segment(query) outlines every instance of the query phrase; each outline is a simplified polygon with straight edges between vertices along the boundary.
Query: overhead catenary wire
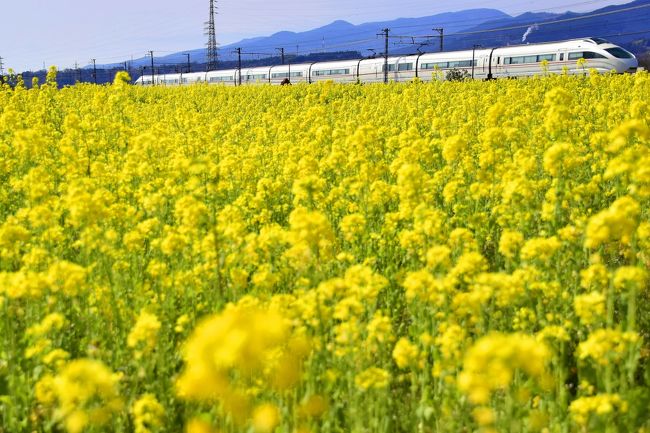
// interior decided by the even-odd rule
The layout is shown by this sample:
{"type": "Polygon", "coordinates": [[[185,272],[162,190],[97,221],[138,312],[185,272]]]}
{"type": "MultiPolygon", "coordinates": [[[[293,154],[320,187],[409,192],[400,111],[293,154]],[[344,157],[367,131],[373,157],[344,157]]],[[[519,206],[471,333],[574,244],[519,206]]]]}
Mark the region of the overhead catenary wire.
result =
{"type": "MultiPolygon", "coordinates": [[[[552,24],[556,24],[566,22],[573,22],[602,16],[606,16],[633,10],[641,9],[650,7],[650,4],[644,4],[615,10],[591,14],[582,15],[577,17],[573,17],[548,21],[531,22],[514,26],[509,26],[471,31],[464,31],[449,33],[445,35],[447,37],[465,35],[469,35],[487,33],[492,33],[509,30],[518,29],[526,29],[533,25],[544,26],[552,24]]],[[[329,39],[338,38],[338,39],[360,33],[358,32],[341,35],[337,35],[329,39]]],[[[306,44],[309,42],[317,42],[317,40],[300,40],[299,44],[306,44]]],[[[406,28],[403,26],[396,26],[390,28],[406,28]]],[[[262,46],[255,46],[259,48],[266,48],[262,46]]],[[[458,23],[463,21],[457,21],[454,23],[458,23]]],[[[445,22],[446,26],[450,22],[445,22]]],[[[330,44],[329,48],[334,48],[330,44]]]]}
{"type": "MultiPolygon", "coordinates": [[[[523,29],[535,24],[539,26],[546,26],[559,23],[568,22],[586,21],[591,18],[603,16],[609,16],[633,10],[637,10],[650,7],[650,4],[644,4],[607,11],[565,18],[557,20],[524,23],[513,26],[505,26],[489,29],[449,32],[444,37],[457,37],[465,35],[481,35],[516,29],[523,29]]],[[[356,44],[370,41],[370,39],[361,39],[350,41],[343,41],[345,37],[357,34],[362,35],[370,33],[366,31],[361,32],[357,31],[333,35],[327,38],[328,41],[341,41],[341,43],[328,43],[328,50],[339,48],[350,47],[356,44]]],[[[534,9],[533,11],[543,11],[563,8],[567,6],[593,4],[598,3],[598,1],[593,1],[573,2],[551,8],[534,9]]],[[[117,56],[103,57],[93,56],[101,63],[112,60],[132,56],[132,52],[124,56],[117,56]]],[[[291,44],[308,45],[309,39],[298,39],[291,41],[291,44]]],[[[465,23],[470,24],[475,20],[453,20],[444,22],[445,25],[452,23],[465,23]]],[[[297,55],[312,53],[315,48],[307,48],[296,52],[297,55]]],[[[391,29],[408,28],[418,28],[413,26],[392,26],[391,29]]],[[[177,51],[156,50],[156,53],[176,53],[177,51]]],[[[278,43],[274,43],[273,45],[267,48],[275,49],[278,43]]],[[[254,46],[263,50],[265,46],[254,46]]],[[[431,29],[430,24],[422,26],[431,29]]],[[[484,38],[477,37],[476,39],[479,40],[484,38]]],[[[318,40],[314,39],[314,41],[320,41],[320,37],[318,40]]]]}
{"type": "Polygon", "coordinates": [[[537,22],[530,22],[526,24],[489,29],[471,31],[455,32],[454,35],[468,35],[501,31],[517,29],[526,29],[532,25],[543,26],[554,24],[577,21],[602,16],[606,16],[638,9],[649,8],[650,4],[646,4],[627,8],[604,12],[556,20],[537,22]]]}

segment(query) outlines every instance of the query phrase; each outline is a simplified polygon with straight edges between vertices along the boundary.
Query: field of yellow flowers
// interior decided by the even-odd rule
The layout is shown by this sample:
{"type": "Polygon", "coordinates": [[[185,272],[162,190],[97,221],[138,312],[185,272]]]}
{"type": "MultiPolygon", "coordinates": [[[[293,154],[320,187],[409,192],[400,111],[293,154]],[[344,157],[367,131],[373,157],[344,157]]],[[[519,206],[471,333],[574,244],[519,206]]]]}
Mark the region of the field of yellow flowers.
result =
{"type": "Polygon", "coordinates": [[[650,214],[650,78],[649,74],[538,77],[526,80],[358,85],[332,84],[227,88],[216,86],[135,88],[118,80],[111,86],[80,85],[57,90],[53,70],[47,83],[33,89],[0,87],[0,433],[113,432],[157,433],[482,432],[650,432],[650,214]]]}

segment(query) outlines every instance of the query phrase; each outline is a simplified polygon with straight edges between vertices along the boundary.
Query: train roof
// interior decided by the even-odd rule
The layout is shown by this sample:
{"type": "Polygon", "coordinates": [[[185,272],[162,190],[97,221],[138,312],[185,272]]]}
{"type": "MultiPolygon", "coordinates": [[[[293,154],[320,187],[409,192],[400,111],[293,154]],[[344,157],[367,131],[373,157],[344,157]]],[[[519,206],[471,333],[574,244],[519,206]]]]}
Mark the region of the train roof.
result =
{"type": "Polygon", "coordinates": [[[593,37],[587,37],[583,38],[577,38],[565,40],[557,41],[526,43],[517,44],[495,47],[499,49],[501,48],[522,47],[534,45],[536,46],[543,45],[559,45],[573,43],[581,43],[579,42],[589,43],[594,45],[609,44],[613,44],[609,41],[605,39],[601,38],[593,37]]]}

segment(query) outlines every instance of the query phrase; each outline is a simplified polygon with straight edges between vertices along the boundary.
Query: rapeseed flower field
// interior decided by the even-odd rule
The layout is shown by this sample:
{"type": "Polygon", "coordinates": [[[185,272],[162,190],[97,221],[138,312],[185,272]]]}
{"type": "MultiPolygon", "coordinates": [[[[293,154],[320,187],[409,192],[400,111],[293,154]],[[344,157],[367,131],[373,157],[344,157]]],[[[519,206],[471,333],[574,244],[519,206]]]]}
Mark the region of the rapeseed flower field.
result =
{"type": "Polygon", "coordinates": [[[31,90],[0,88],[0,433],[165,432],[209,433],[408,432],[650,432],[650,220],[650,75],[539,76],[524,80],[356,85],[319,84],[290,86],[139,88],[127,85],[120,76],[112,86],[79,85],[57,90],[54,70],[46,83],[31,90]]]}

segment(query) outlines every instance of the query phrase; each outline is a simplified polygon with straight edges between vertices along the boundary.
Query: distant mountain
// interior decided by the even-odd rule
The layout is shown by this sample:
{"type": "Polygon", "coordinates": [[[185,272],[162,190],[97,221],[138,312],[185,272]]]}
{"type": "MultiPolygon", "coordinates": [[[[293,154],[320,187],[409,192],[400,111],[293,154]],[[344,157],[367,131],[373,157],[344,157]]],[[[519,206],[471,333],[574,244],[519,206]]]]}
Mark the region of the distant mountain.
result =
{"type": "MultiPolygon", "coordinates": [[[[219,60],[235,60],[237,55],[232,52],[239,46],[243,52],[267,53],[271,55],[277,55],[276,47],[284,47],[287,54],[303,54],[325,51],[358,51],[365,54],[383,51],[384,40],[376,35],[383,28],[393,29],[393,34],[420,35],[432,33],[432,28],[438,27],[449,33],[460,32],[485,22],[491,22],[512,17],[502,12],[494,9],[473,9],[460,12],[454,12],[416,18],[401,18],[389,21],[374,22],[355,25],[342,20],[338,20],[322,27],[302,32],[280,31],[269,36],[244,39],[235,43],[219,47],[219,60]]],[[[205,47],[154,58],[157,64],[182,64],[187,61],[184,53],[190,53],[191,62],[206,63],[205,47]]],[[[132,62],[132,67],[148,66],[151,60],[143,57],[132,62]]],[[[398,41],[392,40],[390,51],[399,45],[392,45],[398,41]]],[[[256,57],[244,55],[244,61],[256,57]]],[[[112,64],[105,67],[117,66],[120,64],[112,64]]]]}
{"type": "MultiPolygon", "coordinates": [[[[642,53],[650,49],[650,0],[637,0],[627,4],[610,6],[586,13],[569,12],[561,14],[528,12],[514,17],[494,9],[475,9],[416,18],[400,18],[392,21],[374,22],[355,25],[340,19],[322,27],[303,32],[281,31],[266,37],[256,37],[242,40],[219,48],[219,61],[236,61],[235,48],[240,47],[243,53],[262,53],[254,55],[242,55],[242,61],[279,55],[276,48],[284,47],[286,56],[304,56],[309,53],[342,51],[356,52],[366,55],[379,54],[384,51],[384,39],[377,34],[384,28],[391,29],[389,52],[393,54],[413,53],[419,51],[438,51],[439,41],[433,28],[444,28],[444,50],[471,49],[474,44],[491,47],[525,43],[534,43],[585,37],[604,37],[637,53],[642,53]],[[425,35],[434,36],[430,38],[417,37],[425,35]]],[[[182,52],[155,58],[157,65],[184,64],[187,58],[182,52]]],[[[205,64],[205,48],[189,50],[192,63],[205,64]]],[[[150,58],[133,60],[132,67],[149,66],[150,58]]]]}
{"type": "Polygon", "coordinates": [[[610,6],[582,14],[570,12],[558,15],[528,13],[509,19],[501,19],[485,22],[464,31],[459,35],[450,35],[447,39],[447,47],[454,50],[469,49],[476,43],[486,47],[501,46],[525,43],[535,43],[586,37],[602,37],[622,46],[638,54],[647,51],[650,47],[650,0],[637,0],[627,4],[610,6]],[[528,30],[526,41],[521,40],[528,30]]]}

